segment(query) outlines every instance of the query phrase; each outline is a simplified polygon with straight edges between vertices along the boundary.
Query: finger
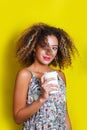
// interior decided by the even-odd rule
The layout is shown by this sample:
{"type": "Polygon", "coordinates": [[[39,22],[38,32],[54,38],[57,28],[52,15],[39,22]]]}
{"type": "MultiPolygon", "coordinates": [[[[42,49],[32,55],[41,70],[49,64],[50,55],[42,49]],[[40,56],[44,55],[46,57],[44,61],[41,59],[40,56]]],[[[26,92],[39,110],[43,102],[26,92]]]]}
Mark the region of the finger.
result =
{"type": "Polygon", "coordinates": [[[44,74],[41,78],[41,83],[43,83],[45,79],[44,78],[44,74]]]}
{"type": "Polygon", "coordinates": [[[51,83],[47,84],[46,86],[51,87],[58,88],[58,85],[54,84],[49,84],[51,83]]]}
{"type": "Polygon", "coordinates": [[[51,91],[56,90],[57,92],[58,88],[59,87],[54,87],[53,86],[49,87],[50,92],[51,91]]]}

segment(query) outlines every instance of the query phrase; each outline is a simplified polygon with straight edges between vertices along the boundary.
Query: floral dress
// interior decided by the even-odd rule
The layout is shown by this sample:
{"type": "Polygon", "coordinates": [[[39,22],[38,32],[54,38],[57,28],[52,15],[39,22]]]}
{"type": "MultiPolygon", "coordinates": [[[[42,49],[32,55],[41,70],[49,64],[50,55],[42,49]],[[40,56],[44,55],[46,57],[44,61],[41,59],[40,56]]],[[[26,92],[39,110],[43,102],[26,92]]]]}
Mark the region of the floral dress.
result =
{"type": "MultiPolygon", "coordinates": [[[[60,76],[58,74],[58,82],[59,84],[58,91],[59,92],[55,93],[49,95],[49,100],[43,104],[39,110],[32,116],[23,123],[23,127],[22,130],[68,130],[67,127],[67,125],[65,123],[66,107],[65,89],[65,84],[60,76]]],[[[27,100],[26,104],[29,105],[36,100],[37,100],[41,93],[41,86],[40,79],[38,79],[33,73],[32,76],[29,87],[27,96],[27,100]]]]}

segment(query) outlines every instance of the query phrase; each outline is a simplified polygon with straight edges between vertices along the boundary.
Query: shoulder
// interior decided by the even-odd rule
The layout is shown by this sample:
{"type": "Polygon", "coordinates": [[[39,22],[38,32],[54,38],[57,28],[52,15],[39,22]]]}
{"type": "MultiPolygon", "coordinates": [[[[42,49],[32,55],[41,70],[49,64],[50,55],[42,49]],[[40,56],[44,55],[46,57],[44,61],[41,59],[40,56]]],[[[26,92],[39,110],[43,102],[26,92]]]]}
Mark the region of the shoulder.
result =
{"type": "Polygon", "coordinates": [[[63,72],[60,70],[57,71],[57,72],[64,82],[66,85],[66,78],[64,72],[63,72]]]}
{"type": "Polygon", "coordinates": [[[25,68],[22,69],[17,72],[17,73],[15,81],[15,94],[19,95],[20,92],[22,95],[26,95],[28,87],[29,87],[30,81],[32,77],[31,73],[29,72],[27,72],[29,71],[25,68]]]}
{"type": "Polygon", "coordinates": [[[22,69],[17,72],[16,79],[18,79],[22,81],[23,80],[27,80],[31,79],[32,75],[30,71],[27,70],[27,68],[24,68],[22,69]]]}

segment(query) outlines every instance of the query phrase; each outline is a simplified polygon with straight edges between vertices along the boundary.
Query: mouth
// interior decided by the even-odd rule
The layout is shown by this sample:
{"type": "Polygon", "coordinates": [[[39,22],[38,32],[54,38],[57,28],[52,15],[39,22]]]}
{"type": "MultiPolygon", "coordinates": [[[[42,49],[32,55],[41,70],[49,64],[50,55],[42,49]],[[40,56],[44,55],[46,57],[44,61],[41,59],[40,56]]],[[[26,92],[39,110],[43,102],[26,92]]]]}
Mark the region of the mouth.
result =
{"type": "Polygon", "coordinates": [[[45,56],[43,56],[43,59],[46,61],[50,61],[51,59],[51,57],[45,56]]]}

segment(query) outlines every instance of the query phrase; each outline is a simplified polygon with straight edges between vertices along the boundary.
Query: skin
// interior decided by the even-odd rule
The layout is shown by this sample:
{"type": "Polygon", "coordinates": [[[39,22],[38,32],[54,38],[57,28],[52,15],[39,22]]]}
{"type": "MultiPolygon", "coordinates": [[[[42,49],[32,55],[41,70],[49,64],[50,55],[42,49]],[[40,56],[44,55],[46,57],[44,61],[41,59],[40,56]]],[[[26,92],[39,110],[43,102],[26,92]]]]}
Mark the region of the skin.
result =
{"type": "MultiPolygon", "coordinates": [[[[47,40],[49,44],[49,47],[45,48],[45,47],[43,48],[38,45],[37,45],[36,49],[34,49],[35,54],[35,58],[34,63],[30,66],[23,69],[18,72],[15,83],[14,98],[14,104],[13,108],[14,118],[16,122],[17,123],[19,124],[23,122],[30,117],[36,113],[41,107],[49,98],[49,95],[50,91],[58,89],[56,88],[58,87],[52,84],[47,85],[49,81],[53,79],[54,78],[47,79],[45,82],[43,79],[43,75],[45,72],[49,72],[53,70],[51,69],[50,69],[48,65],[50,64],[55,57],[57,53],[58,47],[58,41],[56,37],[52,35],[49,36],[47,36],[47,40]],[[26,106],[27,93],[30,81],[32,77],[31,72],[30,74],[29,70],[38,77],[41,81],[41,88],[42,93],[40,97],[30,105],[28,106],[26,106]]],[[[69,118],[68,111],[66,111],[66,121],[68,128],[68,130],[72,130],[71,127],[70,119],[69,118]]],[[[61,77],[65,83],[66,85],[66,82],[65,77],[63,72],[59,71],[58,72],[58,73],[61,77]]]]}

